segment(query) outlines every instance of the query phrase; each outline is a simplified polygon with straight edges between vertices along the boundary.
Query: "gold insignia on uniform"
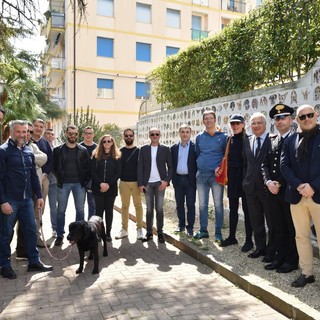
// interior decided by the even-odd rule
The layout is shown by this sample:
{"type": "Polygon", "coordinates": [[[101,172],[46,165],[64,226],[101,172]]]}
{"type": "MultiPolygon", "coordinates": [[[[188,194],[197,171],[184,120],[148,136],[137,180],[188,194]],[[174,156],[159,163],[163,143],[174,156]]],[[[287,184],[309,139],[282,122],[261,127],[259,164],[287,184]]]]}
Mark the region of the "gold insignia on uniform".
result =
{"type": "Polygon", "coordinates": [[[274,108],[276,109],[278,114],[280,114],[283,109],[285,109],[285,106],[281,104],[278,105],[274,108]]]}

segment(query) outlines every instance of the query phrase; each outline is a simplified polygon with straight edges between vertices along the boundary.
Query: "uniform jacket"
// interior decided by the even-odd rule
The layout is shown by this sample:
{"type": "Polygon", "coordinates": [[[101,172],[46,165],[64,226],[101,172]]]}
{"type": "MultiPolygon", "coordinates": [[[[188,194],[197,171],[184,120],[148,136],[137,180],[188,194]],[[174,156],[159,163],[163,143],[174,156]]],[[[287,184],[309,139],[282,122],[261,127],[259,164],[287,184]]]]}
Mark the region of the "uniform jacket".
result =
{"type": "MultiPolygon", "coordinates": [[[[53,160],[54,164],[53,168],[53,172],[57,180],[57,186],[62,188],[65,173],[64,168],[64,164],[67,159],[67,148],[65,143],[53,149],[53,160]]],[[[87,184],[90,179],[90,160],[89,155],[87,149],[79,144],[76,145],[77,151],[77,161],[75,165],[77,166],[80,177],[79,177],[81,185],[84,186],[87,184]]]]}
{"type": "MultiPolygon", "coordinates": [[[[189,149],[187,162],[188,172],[188,177],[189,183],[190,185],[195,187],[196,185],[196,174],[197,170],[196,157],[195,146],[193,142],[189,140],[190,146],[189,144],[189,149]]],[[[174,144],[171,148],[171,151],[173,167],[173,171],[172,182],[174,187],[178,184],[178,180],[176,172],[178,163],[179,143],[176,143],[178,144],[174,144]]]]}
{"type": "Polygon", "coordinates": [[[264,183],[262,175],[261,166],[263,160],[266,154],[270,149],[271,145],[269,135],[267,134],[263,144],[261,147],[258,157],[256,158],[253,152],[254,142],[255,136],[249,136],[244,142],[244,175],[242,186],[244,191],[248,194],[254,194],[258,190],[264,189],[264,183]]]}
{"type": "Polygon", "coordinates": [[[320,131],[315,137],[314,146],[310,156],[309,172],[301,172],[301,165],[298,161],[296,156],[299,139],[299,135],[300,134],[296,133],[286,139],[282,149],[280,167],[282,174],[287,181],[286,198],[287,201],[292,204],[296,204],[300,202],[302,196],[299,193],[296,189],[301,183],[309,183],[315,192],[312,198],[315,203],[320,204],[320,167],[319,163],[320,155],[320,131]],[[305,178],[309,176],[309,181],[305,178]]]}
{"type": "Polygon", "coordinates": [[[26,145],[20,149],[10,137],[0,148],[0,204],[8,202],[7,198],[11,198],[18,200],[30,199],[35,192],[37,198],[42,198],[40,185],[35,166],[34,155],[30,147],[26,145]]]}
{"type": "MultiPolygon", "coordinates": [[[[172,177],[173,172],[171,151],[169,147],[159,143],[156,158],[157,166],[161,180],[165,181],[169,184],[172,177]]],[[[146,186],[150,177],[151,169],[151,145],[143,145],[140,150],[138,164],[138,186],[146,186]]]]}

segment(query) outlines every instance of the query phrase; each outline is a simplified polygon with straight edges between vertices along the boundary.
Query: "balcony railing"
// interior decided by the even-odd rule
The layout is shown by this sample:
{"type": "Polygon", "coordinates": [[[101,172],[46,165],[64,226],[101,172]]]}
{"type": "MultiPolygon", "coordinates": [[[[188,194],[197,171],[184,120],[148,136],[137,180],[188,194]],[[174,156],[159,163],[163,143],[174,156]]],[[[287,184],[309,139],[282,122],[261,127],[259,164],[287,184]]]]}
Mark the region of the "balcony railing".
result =
{"type": "Polygon", "coordinates": [[[65,17],[64,13],[56,12],[51,12],[51,27],[54,28],[65,28],[65,17]]]}
{"type": "Polygon", "coordinates": [[[66,104],[65,99],[66,98],[55,97],[51,97],[50,100],[54,103],[58,105],[61,109],[65,109],[66,104]]]}
{"type": "Polygon", "coordinates": [[[209,34],[209,31],[199,30],[195,29],[191,29],[191,39],[195,41],[197,41],[207,38],[209,34]]]}
{"type": "Polygon", "coordinates": [[[246,3],[241,1],[234,1],[226,0],[222,0],[221,5],[223,10],[226,10],[234,12],[245,13],[246,3]]]}
{"type": "Polygon", "coordinates": [[[51,69],[60,70],[65,70],[65,58],[52,58],[51,61],[50,66],[51,64],[51,69]]]}

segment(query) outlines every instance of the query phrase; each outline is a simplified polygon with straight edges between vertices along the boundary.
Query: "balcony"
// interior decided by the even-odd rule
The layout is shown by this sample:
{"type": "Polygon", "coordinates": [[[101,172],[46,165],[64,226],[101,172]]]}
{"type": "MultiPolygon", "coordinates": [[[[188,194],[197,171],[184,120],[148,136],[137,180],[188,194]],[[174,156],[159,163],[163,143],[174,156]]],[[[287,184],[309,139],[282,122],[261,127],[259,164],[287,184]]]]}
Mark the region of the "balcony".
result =
{"type": "Polygon", "coordinates": [[[54,103],[58,105],[61,109],[65,109],[66,105],[66,103],[65,98],[57,97],[52,96],[50,100],[54,103]]]}
{"type": "Polygon", "coordinates": [[[199,30],[195,29],[191,29],[191,39],[194,41],[199,41],[204,39],[208,37],[209,33],[209,31],[199,30]]]}
{"type": "Polygon", "coordinates": [[[50,67],[51,65],[51,70],[65,70],[65,58],[52,58],[51,60],[50,67]]]}
{"type": "Polygon", "coordinates": [[[221,9],[223,10],[232,11],[230,12],[245,13],[246,11],[246,3],[241,1],[234,1],[226,0],[222,0],[221,5],[221,9]]]}

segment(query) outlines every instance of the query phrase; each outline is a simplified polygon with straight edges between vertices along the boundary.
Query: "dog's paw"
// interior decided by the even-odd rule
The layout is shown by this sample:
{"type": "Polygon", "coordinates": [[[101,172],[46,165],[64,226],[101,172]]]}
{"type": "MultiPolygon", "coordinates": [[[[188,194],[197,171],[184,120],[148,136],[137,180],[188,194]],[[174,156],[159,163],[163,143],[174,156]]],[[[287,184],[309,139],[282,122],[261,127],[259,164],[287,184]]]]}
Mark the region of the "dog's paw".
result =
{"type": "Polygon", "coordinates": [[[78,274],[82,273],[82,269],[78,268],[76,271],[76,274],[78,274]]]}
{"type": "Polygon", "coordinates": [[[99,273],[99,269],[93,269],[92,274],[98,274],[99,273]]]}

